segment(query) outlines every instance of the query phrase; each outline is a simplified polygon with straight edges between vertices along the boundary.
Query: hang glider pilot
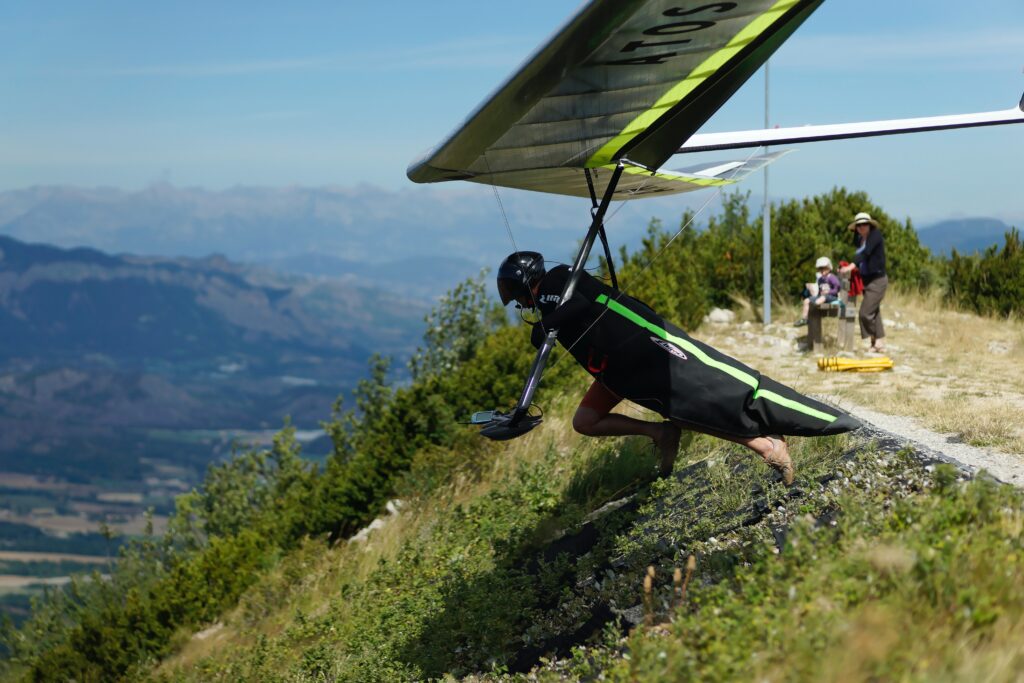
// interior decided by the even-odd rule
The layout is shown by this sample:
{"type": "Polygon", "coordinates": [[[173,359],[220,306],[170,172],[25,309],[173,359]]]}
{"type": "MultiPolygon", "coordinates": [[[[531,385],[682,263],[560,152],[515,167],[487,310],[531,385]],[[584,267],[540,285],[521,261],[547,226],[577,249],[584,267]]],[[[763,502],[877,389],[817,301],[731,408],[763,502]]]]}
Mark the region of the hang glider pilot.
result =
{"type": "Polygon", "coordinates": [[[564,264],[546,272],[543,257],[539,252],[521,251],[509,255],[498,268],[497,283],[503,306],[514,300],[520,307],[538,310],[542,316],[533,328],[532,341],[538,348],[549,329],[556,329],[558,342],[595,378],[576,410],[572,425],[577,432],[591,436],[641,435],[653,439],[659,451],[661,477],[671,473],[683,429],[704,433],[746,446],[781,474],[786,485],[793,483],[794,469],[785,435],[824,436],[858,429],[861,423],[845,413],[794,391],[687,335],[647,306],[583,272],[570,300],[559,307],[561,294],[571,272],[564,264]],[[652,422],[610,412],[624,398],[660,414],[665,422],[652,422]]]}

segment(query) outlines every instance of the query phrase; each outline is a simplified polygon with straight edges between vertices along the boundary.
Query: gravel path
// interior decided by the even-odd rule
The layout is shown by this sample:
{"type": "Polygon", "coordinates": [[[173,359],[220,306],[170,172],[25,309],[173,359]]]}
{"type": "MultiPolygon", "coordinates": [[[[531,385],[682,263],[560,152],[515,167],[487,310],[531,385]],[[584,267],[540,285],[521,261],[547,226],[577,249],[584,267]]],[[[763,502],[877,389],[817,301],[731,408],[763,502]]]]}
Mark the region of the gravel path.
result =
{"type": "Polygon", "coordinates": [[[902,445],[912,445],[923,455],[952,464],[974,475],[983,470],[999,481],[1024,489],[1024,455],[1001,453],[984,448],[968,445],[955,436],[941,434],[922,427],[912,418],[883,414],[834,396],[817,396],[824,400],[848,412],[865,423],[868,438],[879,438],[895,441],[902,445]]]}

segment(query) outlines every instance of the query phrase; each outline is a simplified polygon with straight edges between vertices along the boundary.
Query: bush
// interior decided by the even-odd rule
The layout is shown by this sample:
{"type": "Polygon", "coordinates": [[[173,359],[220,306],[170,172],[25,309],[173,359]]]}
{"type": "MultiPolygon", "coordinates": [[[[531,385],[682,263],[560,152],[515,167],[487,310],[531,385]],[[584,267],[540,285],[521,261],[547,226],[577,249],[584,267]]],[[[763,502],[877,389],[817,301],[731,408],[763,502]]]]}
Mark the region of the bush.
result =
{"type": "MultiPolygon", "coordinates": [[[[657,220],[652,221],[639,249],[631,254],[621,251],[623,285],[629,294],[642,300],[685,329],[695,329],[711,306],[730,307],[736,297],[754,301],[762,299],[762,226],[760,216],[752,216],[748,204],[749,194],[734,193],[724,197],[722,215],[710,217],[706,230],[695,230],[693,213],[683,214],[680,233],[668,233],[657,220]]],[[[828,193],[802,200],[789,200],[771,208],[772,276],[773,298],[795,301],[806,283],[815,277],[815,259],[826,254],[838,265],[839,260],[851,261],[855,252],[848,224],[857,211],[867,211],[881,223],[886,242],[887,271],[892,282],[922,290],[936,285],[940,266],[920,243],[910,220],[900,224],[869,199],[865,193],[836,188],[828,193]]]]}
{"type": "Polygon", "coordinates": [[[981,314],[1007,316],[1024,311],[1024,243],[1018,230],[1013,229],[1005,235],[1003,248],[992,245],[981,255],[963,256],[953,250],[948,267],[948,298],[981,314]]]}

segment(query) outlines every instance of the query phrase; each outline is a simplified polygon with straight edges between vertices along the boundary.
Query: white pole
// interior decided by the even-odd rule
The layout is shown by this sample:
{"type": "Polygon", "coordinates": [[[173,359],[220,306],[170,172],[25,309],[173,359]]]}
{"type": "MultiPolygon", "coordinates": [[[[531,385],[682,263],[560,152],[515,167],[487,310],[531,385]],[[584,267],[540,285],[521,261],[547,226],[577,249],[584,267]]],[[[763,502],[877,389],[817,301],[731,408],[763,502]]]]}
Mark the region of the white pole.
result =
{"type": "MultiPolygon", "coordinates": [[[[770,270],[771,262],[770,217],[769,184],[768,165],[763,168],[764,178],[763,230],[763,321],[766,326],[771,324],[771,274],[770,270]]],[[[769,63],[765,62],[765,121],[764,126],[767,131],[769,127],[769,63]]],[[[769,152],[766,145],[765,153],[769,152]]]]}

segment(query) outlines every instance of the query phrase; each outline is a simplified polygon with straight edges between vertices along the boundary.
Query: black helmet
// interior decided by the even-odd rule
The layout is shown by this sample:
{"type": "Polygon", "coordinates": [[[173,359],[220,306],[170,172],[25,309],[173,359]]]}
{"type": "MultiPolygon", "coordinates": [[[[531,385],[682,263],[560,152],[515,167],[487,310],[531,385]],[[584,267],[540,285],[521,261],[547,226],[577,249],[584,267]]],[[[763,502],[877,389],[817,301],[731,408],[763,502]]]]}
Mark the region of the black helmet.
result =
{"type": "Polygon", "coordinates": [[[541,253],[530,251],[520,251],[511,254],[502,261],[497,273],[497,287],[503,306],[520,297],[532,298],[531,288],[545,275],[544,259],[541,253]]]}

